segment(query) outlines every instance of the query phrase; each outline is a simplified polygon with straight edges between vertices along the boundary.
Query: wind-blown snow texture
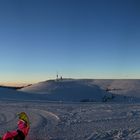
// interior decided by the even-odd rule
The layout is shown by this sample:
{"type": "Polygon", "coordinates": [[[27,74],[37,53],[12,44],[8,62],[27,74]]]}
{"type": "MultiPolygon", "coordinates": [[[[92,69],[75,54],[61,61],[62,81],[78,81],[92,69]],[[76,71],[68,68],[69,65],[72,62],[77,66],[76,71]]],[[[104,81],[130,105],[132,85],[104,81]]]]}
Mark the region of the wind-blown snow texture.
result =
{"type": "Polygon", "coordinates": [[[11,130],[16,129],[17,115],[18,112],[25,111],[29,116],[31,123],[31,127],[30,132],[26,140],[112,140],[110,139],[119,140],[134,140],[140,139],[140,104],[105,104],[101,103],[97,104],[76,104],[44,103],[35,103],[26,102],[22,103],[18,102],[0,102],[0,135],[4,134],[7,130],[11,130]]]}
{"type": "Polygon", "coordinates": [[[47,81],[36,84],[18,91],[4,88],[0,88],[0,135],[2,135],[8,130],[12,130],[16,129],[17,124],[17,113],[24,111],[28,114],[31,122],[31,128],[27,140],[136,140],[140,139],[140,101],[138,97],[140,97],[140,80],[92,80],[77,80],[47,81]],[[87,103],[79,102],[83,99],[92,99],[92,103],[87,103]],[[106,103],[104,101],[104,96],[108,99],[106,103]],[[64,101],[62,102],[53,102],[55,101],[64,101]],[[67,102],[72,101],[74,102],[67,102]]]}

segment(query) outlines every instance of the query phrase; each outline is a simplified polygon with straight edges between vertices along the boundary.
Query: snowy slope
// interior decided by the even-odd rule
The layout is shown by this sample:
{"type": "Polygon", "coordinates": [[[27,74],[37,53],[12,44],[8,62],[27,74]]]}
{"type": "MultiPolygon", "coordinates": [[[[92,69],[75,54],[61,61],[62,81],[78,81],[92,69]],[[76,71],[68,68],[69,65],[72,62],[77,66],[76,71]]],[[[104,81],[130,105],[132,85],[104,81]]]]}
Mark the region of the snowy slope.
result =
{"type": "Polygon", "coordinates": [[[80,101],[85,99],[89,99],[93,101],[102,101],[102,100],[105,95],[109,95],[106,91],[102,89],[98,86],[96,85],[92,85],[85,82],[83,82],[80,80],[62,80],[58,81],[52,80],[48,80],[50,81],[41,82],[25,88],[24,88],[19,91],[23,91],[26,92],[39,94],[43,95],[45,94],[49,100],[53,100],[68,101],[80,101]]]}
{"type": "Polygon", "coordinates": [[[136,97],[140,97],[140,80],[138,79],[120,79],[104,80],[99,80],[95,79],[97,80],[90,80],[90,83],[94,85],[97,85],[104,89],[109,89],[110,92],[113,93],[121,95],[130,96],[136,97]]]}
{"type": "Polygon", "coordinates": [[[140,97],[140,81],[139,79],[129,80],[125,79],[127,80],[119,79],[82,79],[78,80],[67,80],[59,81],[51,80],[43,82],[38,83],[22,89],[20,90],[22,91],[34,93],[45,94],[43,93],[48,94],[53,93],[58,91],[69,92],[66,90],[70,90],[77,91],[78,89],[78,92],[85,91],[90,88],[92,87],[93,89],[97,90],[97,86],[100,90],[108,90],[109,92],[121,95],[131,96],[136,97],[140,97]]]}
{"type": "Polygon", "coordinates": [[[38,83],[21,89],[20,91],[25,92],[27,92],[35,94],[39,94],[44,96],[49,100],[69,101],[81,101],[85,99],[89,99],[92,101],[100,101],[106,96],[110,98],[111,94],[115,94],[115,98],[111,99],[111,101],[120,101],[122,102],[126,100],[125,96],[127,96],[130,98],[127,100],[136,100],[134,98],[139,98],[140,98],[140,80],[126,80],[108,79],[65,79],[61,80],[50,80],[38,83]],[[133,98],[133,99],[130,97],[135,97],[133,98]]]}
{"type": "Polygon", "coordinates": [[[22,91],[17,91],[13,89],[0,88],[0,100],[4,99],[5,100],[21,100],[19,101],[28,100],[46,100],[46,97],[42,96],[29,93],[21,92],[22,91]]]}
{"type": "Polygon", "coordinates": [[[60,101],[103,101],[104,97],[110,98],[111,96],[111,101],[115,101],[115,102],[119,101],[123,102],[127,100],[135,100],[134,98],[140,97],[140,80],[99,80],[87,79],[83,79],[81,80],[58,80],[60,81],[51,80],[42,82],[29,86],[17,91],[13,89],[0,88],[0,98],[2,99],[6,99],[27,100],[39,100],[60,101]],[[111,93],[116,95],[112,97],[111,93]],[[126,98],[127,95],[130,98],[126,98]],[[134,97],[133,99],[130,97],[134,97]]]}

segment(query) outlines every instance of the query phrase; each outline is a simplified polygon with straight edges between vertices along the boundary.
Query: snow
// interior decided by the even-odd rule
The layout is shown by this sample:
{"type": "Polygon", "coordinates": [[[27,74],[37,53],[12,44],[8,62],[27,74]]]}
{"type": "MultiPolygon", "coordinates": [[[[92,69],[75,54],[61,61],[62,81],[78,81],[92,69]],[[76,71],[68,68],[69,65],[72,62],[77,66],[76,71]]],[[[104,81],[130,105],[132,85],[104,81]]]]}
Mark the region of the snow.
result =
{"type": "Polygon", "coordinates": [[[127,96],[140,97],[140,80],[138,79],[119,79],[101,80],[95,79],[97,80],[92,80],[90,81],[91,83],[99,86],[103,88],[104,89],[108,89],[106,88],[112,89],[111,92],[113,93],[127,96]]]}
{"type": "Polygon", "coordinates": [[[140,122],[140,104],[114,104],[106,103],[108,104],[100,103],[89,104],[65,103],[53,103],[27,102],[21,103],[23,102],[5,101],[0,101],[0,132],[1,135],[5,133],[8,130],[12,130],[16,129],[17,113],[24,111],[28,114],[31,122],[31,127],[30,132],[26,140],[106,140],[104,139],[125,140],[140,139],[140,128],[139,130],[140,122]]]}
{"type": "Polygon", "coordinates": [[[28,87],[24,88],[18,91],[33,93],[36,94],[40,94],[46,96],[48,100],[61,101],[80,101],[88,99],[90,100],[97,101],[102,101],[102,100],[105,95],[107,96],[111,95],[104,90],[99,87],[100,86],[94,85],[90,85],[84,82],[77,80],[62,80],[58,81],[52,80],[51,81],[47,81],[38,83],[28,87]]]}
{"type": "MultiPolygon", "coordinates": [[[[138,79],[103,79],[79,79],[79,80],[72,79],[70,80],[63,80],[58,81],[52,80],[46,81],[31,85],[31,86],[26,87],[20,90],[22,91],[34,93],[38,93],[42,94],[43,93],[47,94],[55,92],[60,89],[64,90],[68,90],[69,86],[72,90],[72,88],[80,88],[84,86],[93,87],[93,88],[97,87],[101,89],[99,90],[103,90],[110,89],[112,93],[123,95],[131,96],[140,97],[140,80],[138,79]]],[[[82,88],[81,92],[83,90],[82,88]]]]}
{"type": "MultiPolygon", "coordinates": [[[[22,100],[20,101],[27,100],[36,100],[40,99],[41,101],[41,97],[39,95],[35,95],[30,93],[25,93],[18,91],[17,91],[13,89],[0,88],[0,99],[3,100],[22,100]]],[[[43,99],[45,98],[43,97],[42,97],[43,99]]]]}
{"type": "Polygon", "coordinates": [[[17,91],[12,89],[0,88],[0,135],[2,135],[8,130],[15,130],[17,127],[18,113],[24,111],[28,114],[31,122],[31,128],[28,136],[26,140],[112,140],[131,140],[140,139],[140,106],[139,93],[139,89],[140,80],[104,80],[90,79],[74,80],[70,79],[72,80],[54,81],[55,80],[41,82],[31,86],[22,89],[17,91]],[[110,100],[106,102],[102,102],[101,98],[102,99],[106,94],[108,98],[112,97],[111,93],[115,93],[115,97],[110,100]],[[86,99],[87,98],[93,99],[97,102],[78,102],[82,99],[86,99]],[[110,91],[106,91],[107,88],[110,91]]]}
{"type": "Polygon", "coordinates": [[[134,80],[108,79],[65,79],[61,80],[53,80],[45,81],[23,88],[20,90],[19,91],[31,93],[36,94],[36,95],[41,94],[46,99],[52,101],[103,101],[105,96],[105,101],[109,99],[109,101],[125,102],[126,100],[132,101],[130,100],[136,101],[138,100],[139,102],[140,94],[140,80],[134,80]],[[113,93],[113,97],[112,95],[113,93]]]}

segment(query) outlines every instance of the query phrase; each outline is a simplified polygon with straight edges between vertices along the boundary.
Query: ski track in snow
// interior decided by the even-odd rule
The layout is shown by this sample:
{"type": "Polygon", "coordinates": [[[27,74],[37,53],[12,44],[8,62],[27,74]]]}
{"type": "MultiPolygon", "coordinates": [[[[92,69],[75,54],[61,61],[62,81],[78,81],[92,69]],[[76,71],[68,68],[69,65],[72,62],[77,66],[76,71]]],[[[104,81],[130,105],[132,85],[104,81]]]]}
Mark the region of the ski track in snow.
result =
{"type": "Polygon", "coordinates": [[[17,129],[17,121],[18,119],[17,114],[20,112],[25,111],[28,115],[31,121],[31,128],[29,136],[28,135],[27,140],[43,139],[45,140],[49,139],[49,135],[47,134],[48,128],[52,128],[57,125],[57,124],[59,121],[60,120],[58,116],[51,112],[41,109],[37,109],[34,107],[32,108],[28,107],[25,105],[22,106],[22,105],[19,106],[15,104],[10,104],[3,105],[5,104],[0,104],[0,133],[1,135],[5,133],[8,129],[8,131],[15,130],[17,129]],[[43,137],[45,136],[45,138],[42,138],[42,132],[44,132],[43,137]]]}
{"type": "Polygon", "coordinates": [[[15,130],[17,127],[17,121],[18,119],[17,114],[22,111],[25,111],[28,115],[30,119],[31,123],[31,127],[30,132],[26,140],[134,140],[140,139],[140,104],[106,104],[100,103],[88,104],[56,103],[42,103],[28,102],[20,103],[12,101],[13,102],[8,102],[0,101],[0,135],[4,134],[8,130],[15,130]]]}

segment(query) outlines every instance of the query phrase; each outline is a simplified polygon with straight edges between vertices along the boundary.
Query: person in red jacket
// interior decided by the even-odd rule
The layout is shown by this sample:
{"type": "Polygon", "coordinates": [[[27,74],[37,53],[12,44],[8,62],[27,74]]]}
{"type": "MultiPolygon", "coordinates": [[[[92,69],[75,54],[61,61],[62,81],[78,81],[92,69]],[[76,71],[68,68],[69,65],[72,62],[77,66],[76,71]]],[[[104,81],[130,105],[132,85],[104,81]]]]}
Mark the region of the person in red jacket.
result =
{"type": "Polygon", "coordinates": [[[25,139],[28,134],[30,128],[29,121],[27,114],[25,112],[21,112],[19,115],[18,125],[18,129],[13,131],[8,132],[3,135],[2,140],[25,140],[25,139]]]}

